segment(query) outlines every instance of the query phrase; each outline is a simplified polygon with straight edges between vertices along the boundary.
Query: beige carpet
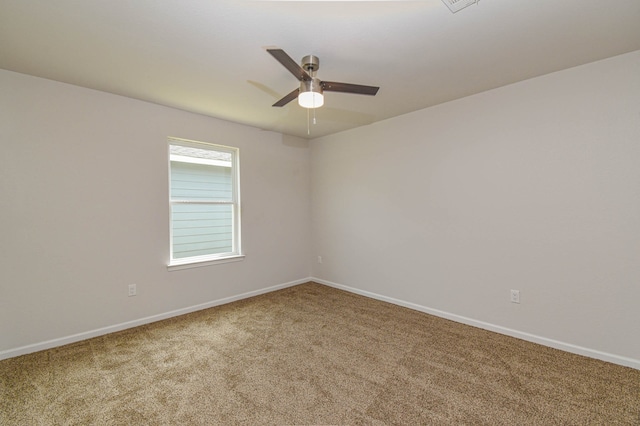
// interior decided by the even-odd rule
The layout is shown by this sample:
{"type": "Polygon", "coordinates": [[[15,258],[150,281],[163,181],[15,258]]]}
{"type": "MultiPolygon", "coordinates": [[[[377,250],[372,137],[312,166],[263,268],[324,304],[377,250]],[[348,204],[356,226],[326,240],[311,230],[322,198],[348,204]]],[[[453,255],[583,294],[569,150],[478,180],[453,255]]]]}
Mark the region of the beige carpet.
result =
{"type": "Polygon", "coordinates": [[[309,283],[254,298],[82,342],[0,362],[0,425],[147,425],[386,424],[588,425],[640,424],[640,371],[567,353],[470,327],[313,283],[309,283]]]}

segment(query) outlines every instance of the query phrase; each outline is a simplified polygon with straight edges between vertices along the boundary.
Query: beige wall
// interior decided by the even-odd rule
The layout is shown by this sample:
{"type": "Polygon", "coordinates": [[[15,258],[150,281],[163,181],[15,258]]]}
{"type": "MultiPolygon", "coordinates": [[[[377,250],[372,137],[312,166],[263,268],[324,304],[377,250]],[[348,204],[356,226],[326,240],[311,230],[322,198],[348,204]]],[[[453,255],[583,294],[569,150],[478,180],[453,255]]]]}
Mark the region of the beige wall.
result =
{"type": "Polygon", "coordinates": [[[309,149],[306,141],[152,104],[0,70],[0,344],[0,355],[8,356],[73,340],[67,337],[80,333],[78,338],[128,325],[135,321],[303,279],[309,276],[309,149]],[[243,235],[245,261],[178,271],[167,272],[169,236],[167,142],[168,135],[240,147],[243,235]],[[127,297],[129,283],[137,283],[138,296],[127,297]]]}
{"type": "Polygon", "coordinates": [[[640,368],[639,309],[640,287],[640,51],[541,77],[310,142],[169,108],[0,70],[0,359],[164,317],[314,277],[325,282],[553,346],[640,368]],[[240,147],[245,261],[168,273],[167,135],[240,147]],[[521,290],[521,305],[509,304],[509,289],[521,290]],[[137,297],[126,297],[129,283],[138,285],[137,297]]]}
{"type": "Polygon", "coordinates": [[[640,51],[515,84],[311,142],[312,178],[313,275],[325,282],[405,302],[479,325],[563,347],[598,354],[640,369],[640,51]],[[509,302],[509,289],[521,290],[521,305],[509,302]],[[323,264],[316,263],[317,255],[323,256],[323,264]]]}

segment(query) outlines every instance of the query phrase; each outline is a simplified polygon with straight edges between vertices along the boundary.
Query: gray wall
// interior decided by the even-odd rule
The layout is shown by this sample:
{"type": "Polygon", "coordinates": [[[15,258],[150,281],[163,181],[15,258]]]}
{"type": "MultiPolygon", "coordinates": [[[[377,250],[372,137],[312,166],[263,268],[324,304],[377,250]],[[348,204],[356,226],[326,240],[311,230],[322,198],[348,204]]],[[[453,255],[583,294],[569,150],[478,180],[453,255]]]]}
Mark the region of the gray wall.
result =
{"type": "Polygon", "coordinates": [[[8,356],[20,353],[22,348],[53,340],[50,345],[66,342],[69,335],[107,331],[126,323],[303,279],[309,276],[309,149],[306,141],[152,104],[15,73],[0,70],[0,293],[0,355],[8,356]],[[170,272],[166,268],[169,254],[168,135],[240,148],[244,261],[170,272]],[[138,296],[128,297],[128,284],[137,283],[138,296]]]}
{"type": "Polygon", "coordinates": [[[324,281],[384,297],[397,299],[481,326],[488,326],[523,337],[564,344],[564,349],[588,349],[592,355],[602,352],[640,369],[640,51],[497,89],[339,134],[311,141],[312,179],[313,275],[324,281]],[[521,290],[521,304],[509,302],[510,289],[521,290]],[[315,263],[319,254],[324,263],[315,263]]]}
{"type": "Polygon", "coordinates": [[[640,368],[640,309],[640,52],[636,52],[533,79],[311,142],[156,105],[0,70],[0,323],[0,357],[11,356],[97,334],[316,277],[323,282],[395,301],[509,334],[640,368]],[[244,261],[168,272],[167,135],[240,147],[244,261]],[[509,289],[521,290],[521,305],[509,303],[509,289]],[[127,285],[136,282],[139,295],[127,298],[127,285]]]}

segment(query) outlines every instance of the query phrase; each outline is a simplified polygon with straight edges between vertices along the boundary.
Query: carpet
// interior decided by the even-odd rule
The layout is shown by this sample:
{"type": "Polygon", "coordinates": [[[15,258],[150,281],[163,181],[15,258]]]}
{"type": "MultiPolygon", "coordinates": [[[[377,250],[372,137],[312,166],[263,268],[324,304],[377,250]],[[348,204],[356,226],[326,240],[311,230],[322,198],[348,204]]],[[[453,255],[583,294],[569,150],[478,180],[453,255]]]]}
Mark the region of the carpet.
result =
{"type": "Polygon", "coordinates": [[[483,330],[314,283],[309,283],[57,348],[0,361],[0,425],[306,425],[310,424],[369,425],[465,424],[508,425],[610,425],[619,424],[640,425],[640,371],[565,352],[483,330]]]}

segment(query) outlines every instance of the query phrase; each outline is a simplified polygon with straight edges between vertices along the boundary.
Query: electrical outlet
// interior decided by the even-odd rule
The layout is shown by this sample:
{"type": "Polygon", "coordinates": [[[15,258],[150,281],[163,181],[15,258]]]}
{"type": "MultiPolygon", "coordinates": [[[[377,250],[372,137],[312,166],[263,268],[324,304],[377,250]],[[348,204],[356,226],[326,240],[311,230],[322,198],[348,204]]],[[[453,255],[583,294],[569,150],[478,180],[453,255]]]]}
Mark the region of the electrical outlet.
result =
{"type": "Polygon", "coordinates": [[[520,302],[520,294],[519,290],[512,290],[514,289],[510,290],[510,299],[511,303],[515,303],[519,304],[520,302]]]}
{"type": "Polygon", "coordinates": [[[323,262],[322,256],[317,256],[317,263],[322,264],[323,262]]]}
{"type": "Polygon", "coordinates": [[[134,296],[136,296],[137,293],[136,284],[129,284],[128,289],[128,295],[129,297],[134,296]]]}

